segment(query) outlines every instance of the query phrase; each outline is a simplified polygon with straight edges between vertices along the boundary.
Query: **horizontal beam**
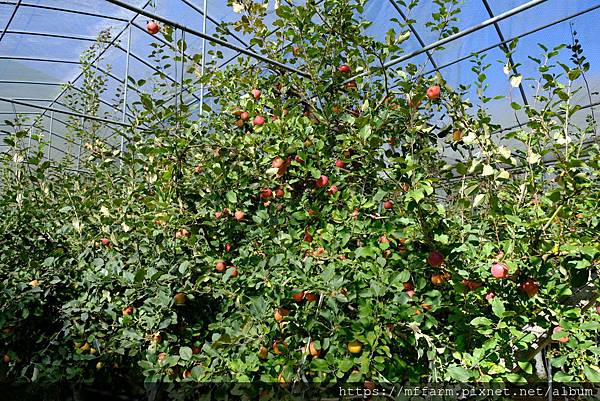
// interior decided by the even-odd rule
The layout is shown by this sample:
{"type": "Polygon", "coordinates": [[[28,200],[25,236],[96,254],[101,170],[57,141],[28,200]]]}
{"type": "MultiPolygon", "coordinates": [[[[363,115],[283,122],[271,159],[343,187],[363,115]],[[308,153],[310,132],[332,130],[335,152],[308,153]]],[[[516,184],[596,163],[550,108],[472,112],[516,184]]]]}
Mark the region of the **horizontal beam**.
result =
{"type": "Polygon", "coordinates": [[[513,41],[530,35],[551,27],[593,11],[600,8],[600,4],[596,5],[586,9],[554,21],[510,38],[467,55],[433,69],[432,69],[422,75],[427,75],[448,67],[471,58],[476,54],[480,54],[501,46],[505,45],[513,41]]]}
{"type": "Polygon", "coordinates": [[[37,81],[15,80],[0,80],[0,84],[8,84],[27,85],[31,85],[52,86],[61,86],[65,84],[66,83],[60,82],[55,82],[37,81]]]}
{"type": "MultiPolygon", "coordinates": [[[[17,105],[39,109],[72,116],[82,118],[86,120],[90,120],[95,121],[121,126],[129,128],[133,128],[130,124],[124,123],[117,121],[103,118],[70,111],[64,110],[55,109],[50,107],[46,107],[34,104],[16,100],[0,97],[0,102],[4,102],[11,103],[17,105]]],[[[45,100],[39,99],[39,101],[48,101],[47,99],[45,100]]]]}
{"type": "Polygon", "coordinates": [[[166,24],[190,34],[217,44],[226,47],[262,61],[269,64],[276,66],[304,77],[309,77],[308,73],[300,71],[293,67],[253,52],[239,46],[235,45],[216,37],[205,34],[197,30],[188,27],[177,22],[129,4],[120,0],[106,0],[107,2],[121,7],[145,16],[149,18],[166,24]]]}
{"type": "MultiPolygon", "coordinates": [[[[59,7],[45,5],[32,3],[27,3],[21,2],[19,7],[26,7],[40,9],[56,11],[74,14],[81,15],[96,17],[106,19],[123,22],[128,22],[128,20],[123,18],[112,16],[95,13],[79,10],[68,9],[59,7]]],[[[16,5],[18,3],[14,1],[0,1],[0,4],[16,5]]]]}
{"type": "MultiPolygon", "coordinates": [[[[382,68],[386,69],[401,62],[405,61],[421,54],[437,48],[480,30],[519,13],[548,1],[549,0],[532,0],[528,2],[482,22],[482,23],[476,25],[437,41],[430,44],[417,50],[400,57],[391,60],[384,64],[382,68]]],[[[369,75],[378,69],[375,69],[371,71],[366,71],[349,78],[343,82],[344,84],[352,81],[357,78],[369,75]]]]}

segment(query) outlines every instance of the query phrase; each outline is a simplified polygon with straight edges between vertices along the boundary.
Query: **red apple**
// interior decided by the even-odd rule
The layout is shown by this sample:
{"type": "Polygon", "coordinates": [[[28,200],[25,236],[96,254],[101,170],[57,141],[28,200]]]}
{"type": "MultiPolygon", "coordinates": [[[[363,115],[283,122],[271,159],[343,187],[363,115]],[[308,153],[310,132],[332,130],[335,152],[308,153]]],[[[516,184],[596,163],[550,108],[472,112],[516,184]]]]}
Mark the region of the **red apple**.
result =
{"type": "Polygon", "coordinates": [[[263,188],[261,191],[260,196],[262,199],[266,199],[270,198],[273,194],[273,191],[269,188],[263,188]]]}
{"type": "Polygon", "coordinates": [[[215,212],[215,218],[218,219],[219,219],[223,216],[223,212],[219,211],[215,212]]]}
{"type": "Polygon", "coordinates": [[[507,277],[509,272],[508,266],[503,263],[498,262],[500,263],[494,263],[491,268],[491,272],[492,276],[498,279],[502,279],[507,277]]]}
{"type": "Polygon", "coordinates": [[[329,195],[332,195],[338,192],[338,190],[337,186],[333,185],[332,185],[328,191],[327,191],[329,195]]]}
{"type": "Polygon", "coordinates": [[[256,116],[253,120],[253,125],[257,126],[261,126],[264,125],[265,121],[264,117],[259,115],[260,116],[256,116]]]}
{"type": "Polygon", "coordinates": [[[107,238],[102,238],[100,241],[103,246],[109,246],[110,244],[110,240],[107,238]]]}
{"type": "MultiPolygon", "coordinates": [[[[557,341],[561,343],[565,343],[568,342],[569,338],[568,336],[564,336],[557,340],[557,341]]],[[[564,331],[563,330],[561,326],[555,326],[553,330],[553,334],[560,332],[564,331]]]]}
{"type": "Polygon", "coordinates": [[[232,248],[232,245],[230,243],[226,243],[225,248],[226,252],[230,252],[232,248]]]}
{"type": "Polygon", "coordinates": [[[494,292],[490,290],[490,291],[487,292],[485,298],[487,299],[485,300],[491,301],[494,297],[495,299],[496,295],[495,292],[494,292]]]}
{"type": "Polygon", "coordinates": [[[281,168],[283,165],[285,161],[281,158],[278,155],[272,162],[272,167],[275,168],[281,168]]]}
{"type": "Polygon", "coordinates": [[[338,159],[338,160],[335,161],[335,166],[339,168],[345,168],[346,165],[344,161],[338,159]]]}
{"type": "Polygon", "coordinates": [[[237,267],[233,266],[230,266],[229,269],[231,272],[230,276],[235,278],[236,277],[238,276],[238,272],[237,267]]]}
{"type": "Polygon", "coordinates": [[[243,220],[245,215],[243,211],[237,210],[234,215],[234,218],[239,221],[243,220]]]}
{"type": "Polygon", "coordinates": [[[344,73],[349,73],[351,70],[349,66],[345,64],[343,64],[338,67],[338,71],[344,73]]]}
{"type": "Polygon", "coordinates": [[[154,21],[149,21],[147,24],[147,30],[150,34],[154,35],[158,33],[160,30],[160,26],[154,21]]]}
{"type": "Polygon", "coordinates": [[[435,267],[439,267],[443,264],[444,260],[444,257],[440,252],[436,251],[432,251],[427,258],[427,262],[430,266],[435,267]]]}
{"type": "Polygon", "coordinates": [[[539,289],[539,285],[532,279],[529,278],[522,282],[520,286],[520,289],[524,292],[530,297],[532,297],[536,295],[539,289]]]}
{"type": "Polygon", "coordinates": [[[388,209],[388,210],[393,208],[393,202],[388,200],[387,200],[383,202],[383,205],[384,209],[388,209]]]}
{"type": "Polygon", "coordinates": [[[357,88],[357,84],[356,81],[352,80],[352,81],[346,83],[345,85],[346,89],[352,89],[357,88]]]}
{"type": "Polygon", "coordinates": [[[388,243],[390,242],[388,238],[384,235],[383,235],[379,237],[379,242],[382,243],[388,243]]]}
{"type": "Polygon", "coordinates": [[[194,172],[197,174],[201,173],[202,171],[202,167],[200,165],[196,165],[194,168],[194,172]]]}
{"type": "Polygon", "coordinates": [[[260,100],[261,94],[262,93],[259,89],[255,88],[253,89],[252,89],[251,93],[254,98],[258,100],[259,98],[260,100]]]}
{"type": "Polygon", "coordinates": [[[481,287],[482,284],[480,282],[472,280],[466,279],[465,279],[460,282],[470,290],[474,290],[480,287],[481,287]]]}
{"type": "Polygon", "coordinates": [[[327,176],[323,175],[321,175],[316,181],[316,183],[317,187],[321,188],[325,186],[329,183],[329,180],[327,176]]]}
{"type": "Polygon", "coordinates": [[[439,99],[441,90],[440,86],[436,86],[438,85],[428,88],[427,92],[427,96],[429,100],[434,100],[439,99]]]}
{"type": "Polygon", "coordinates": [[[313,238],[309,232],[308,229],[306,229],[304,235],[304,241],[308,242],[312,242],[313,240],[313,238]]]}
{"type": "Polygon", "coordinates": [[[309,302],[316,302],[318,298],[317,295],[316,295],[312,293],[306,293],[305,295],[305,299],[309,302]]]}
{"type": "Polygon", "coordinates": [[[245,121],[249,119],[250,118],[250,114],[249,113],[244,111],[240,115],[240,119],[243,121],[245,121]]]}
{"type": "Polygon", "coordinates": [[[404,282],[403,285],[404,289],[407,290],[414,290],[414,287],[412,283],[408,282],[404,282]]]}
{"type": "Polygon", "coordinates": [[[284,190],[281,188],[277,188],[275,191],[275,196],[280,198],[284,196],[285,194],[284,190]]]}
{"type": "Polygon", "coordinates": [[[600,305],[596,306],[596,311],[599,315],[600,313],[600,305]]]}
{"type": "Polygon", "coordinates": [[[134,308],[132,306],[128,306],[125,308],[123,308],[122,313],[124,316],[128,316],[132,314],[134,312],[134,308]]]}
{"type": "Polygon", "coordinates": [[[303,291],[299,291],[292,294],[292,298],[297,302],[299,302],[303,300],[305,296],[305,292],[303,291]]]}
{"type": "Polygon", "coordinates": [[[215,267],[218,272],[223,272],[225,270],[226,266],[225,262],[221,261],[220,261],[216,263],[215,267]]]}

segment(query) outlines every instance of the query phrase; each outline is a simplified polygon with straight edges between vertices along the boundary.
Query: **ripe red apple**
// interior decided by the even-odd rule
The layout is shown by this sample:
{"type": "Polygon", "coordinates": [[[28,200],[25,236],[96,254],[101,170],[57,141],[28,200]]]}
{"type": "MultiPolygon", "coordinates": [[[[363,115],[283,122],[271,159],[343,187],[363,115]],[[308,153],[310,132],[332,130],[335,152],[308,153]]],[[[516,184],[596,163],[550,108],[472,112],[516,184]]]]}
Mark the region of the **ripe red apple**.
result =
{"type": "Polygon", "coordinates": [[[239,221],[240,221],[245,218],[244,217],[245,215],[243,211],[237,210],[234,215],[234,218],[239,221]]]}
{"type": "Polygon", "coordinates": [[[225,262],[221,261],[220,261],[216,263],[215,267],[218,272],[223,272],[225,270],[226,266],[225,262]]]}
{"type": "Polygon", "coordinates": [[[329,180],[327,176],[323,175],[321,175],[316,181],[316,186],[320,188],[321,188],[325,186],[329,183],[329,180]]]}
{"type": "Polygon", "coordinates": [[[281,168],[285,162],[281,157],[277,156],[272,162],[272,167],[275,168],[281,168]]]}
{"type": "Polygon", "coordinates": [[[349,73],[351,70],[349,66],[345,64],[343,64],[338,67],[338,71],[344,73],[349,73]]]}
{"type": "Polygon", "coordinates": [[[494,263],[491,268],[491,272],[492,276],[498,279],[502,279],[508,277],[509,270],[507,265],[503,264],[505,263],[494,263]]]}
{"type": "Polygon", "coordinates": [[[407,290],[406,293],[411,299],[415,294],[415,291],[413,290],[407,290]]]}
{"type": "Polygon", "coordinates": [[[266,199],[270,198],[273,194],[273,191],[269,188],[263,188],[261,191],[260,196],[262,199],[266,199]]]}
{"type": "Polygon", "coordinates": [[[295,45],[292,49],[294,56],[298,56],[300,53],[300,48],[296,46],[295,45]]]}
{"type": "Polygon", "coordinates": [[[494,292],[490,290],[490,291],[487,292],[485,298],[487,299],[485,300],[491,301],[494,297],[495,299],[496,295],[495,292],[494,292]]]}
{"type": "Polygon", "coordinates": [[[284,190],[281,188],[277,188],[275,191],[275,196],[280,198],[284,196],[285,194],[284,190]]]}
{"type": "Polygon", "coordinates": [[[403,285],[404,289],[407,290],[414,290],[414,287],[412,283],[408,282],[404,282],[403,285]]]}
{"type": "Polygon", "coordinates": [[[430,266],[435,267],[439,267],[443,264],[444,260],[444,257],[440,252],[436,251],[432,251],[427,258],[427,262],[430,266]]]}
{"type": "Polygon", "coordinates": [[[388,209],[388,210],[393,208],[393,202],[388,200],[387,200],[383,202],[383,205],[384,209],[388,209]]]}
{"type": "Polygon", "coordinates": [[[233,266],[230,266],[229,269],[231,272],[230,276],[235,278],[236,277],[238,276],[238,272],[237,267],[233,266]]]}
{"type": "Polygon", "coordinates": [[[346,89],[352,89],[357,88],[357,86],[356,81],[352,80],[352,81],[346,83],[345,86],[346,89]]]}
{"type": "Polygon", "coordinates": [[[596,311],[599,315],[600,313],[600,305],[596,306],[596,311]]]}
{"type": "Polygon", "coordinates": [[[234,124],[235,124],[236,127],[241,128],[244,126],[244,121],[240,119],[239,119],[237,120],[236,120],[234,124]]]}
{"type": "Polygon", "coordinates": [[[530,297],[532,297],[536,295],[539,289],[539,285],[532,279],[529,278],[522,282],[520,286],[520,289],[524,292],[530,297]]]}
{"type": "Polygon", "coordinates": [[[247,112],[245,111],[240,114],[240,119],[243,121],[245,121],[249,119],[250,118],[250,114],[247,112]]]}
{"type": "Polygon", "coordinates": [[[328,191],[327,191],[329,195],[332,195],[338,192],[338,190],[337,186],[333,185],[332,185],[328,191]]]}
{"type": "Polygon", "coordinates": [[[196,165],[194,168],[194,172],[197,174],[201,173],[202,171],[202,167],[200,165],[196,165]]]}
{"type": "Polygon", "coordinates": [[[379,242],[382,243],[388,243],[390,242],[388,238],[384,235],[383,235],[379,237],[379,242]]]}
{"type": "Polygon", "coordinates": [[[226,243],[225,248],[226,252],[230,252],[232,248],[232,245],[230,243],[226,243]]]}
{"type": "Polygon", "coordinates": [[[265,121],[264,117],[259,115],[260,116],[256,116],[253,120],[253,125],[257,126],[261,126],[264,125],[265,121]]]}
{"type": "Polygon", "coordinates": [[[313,240],[313,238],[309,232],[308,229],[306,229],[304,235],[304,241],[308,242],[312,242],[313,240]]]}
{"type": "Polygon", "coordinates": [[[186,296],[184,293],[177,293],[174,297],[175,304],[178,305],[184,305],[186,302],[187,297],[186,296]]]}
{"type": "Polygon", "coordinates": [[[299,302],[303,300],[305,296],[305,292],[303,291],[298,291],[292,294],[292,298],[297,302],[299,302]]]}
{"type": "Polygon", "coordinates": [[[259,89],[255,88],[251,91],[252,96],[257,100],[260,99],[261,95],[262,92],[259,89]]]}
{"type": "Polygon", "coordinates": [[[128,306],[124,308],[123,307],[122,313],[124,316],[128,316],[132,314],[134,312],[134,308],[132,306],[128,306]]]}
{"type": "Polygon", "coordinates": [[[335,166],[339,168],[345,168],[346,165],[344,161],[338,159],[338,160],[335,161],[335,166]]]}
{"type": "Polygon", "coordinates": [[[223,212],[219,211],[215,212],[215,218],[218,219],[219,219],[223,216],[223,212]]]}
{"type": "Polygon", "coordinates": [[[429,100],[434,100],[439,99],[441,90],[440,86],[436,86],[438,85],[428,88],[427,92],[427,96],[429,100]]]}
{"type": "Polygon", "coordinates": [[[474,290],[480,287],[481,287],[482,283],[480,282],[468,279],[465,279],[460,282],[470,290],[474,290]]]}
{"type": "Polygon", "coordinates": [[[158,33],[160,31],[160,27],[157,22],[153,21],[149,21],[147,24],[147,30],[150,34],[154,35],[158,33]]]}
{"type": "Polygon", "coordinates": [[[318,298],[316,294],[310,293],[306,293],[305,295],[305,299],[309,302],[316,302],[318,298]]]}
{"type": "MultiPolygon", "coordinates": [[[[568,342],[569,338],[568,336],[564,336],[557,340],[557,341],[561,343],[565,343],[568,342]]],[[[553,328],[553,334],[564,331],[560,325],[553,328]]]]}
{"type": "Polygon", "coordinates": [[[107,238],[102,238],[100,241],[103,246],[109,246],[110,244],[110,240],[107,238]]]}

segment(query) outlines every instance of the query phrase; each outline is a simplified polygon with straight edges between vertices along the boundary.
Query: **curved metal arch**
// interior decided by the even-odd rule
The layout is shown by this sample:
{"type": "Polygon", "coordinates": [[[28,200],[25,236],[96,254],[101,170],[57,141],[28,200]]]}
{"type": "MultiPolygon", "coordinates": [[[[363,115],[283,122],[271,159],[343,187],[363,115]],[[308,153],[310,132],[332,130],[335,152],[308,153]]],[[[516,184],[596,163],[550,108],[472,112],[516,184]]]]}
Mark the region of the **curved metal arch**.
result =
{"type": "MultiPolygon", "coordinates": [[[[426,47],[425,43],[414,26],[414,25],[408,22],[408,17],[402,10],[395,0],[388,0],[404,20],[411,31],[420,45],[422,47],[426,47]]],[[[426,54],[431,63],[434,68],[439,68],[433,57],[432,53],[428,50],[426,54]]]]}
{"type": "Polygon", "coordinates": [[[9,18],[5,27],[0,35],[0,42],[1,42],[10,26],[16,15],[18,11],[21,4],[21,0],[18,0],[9,18]]]}
{"type": "MultiPolygon", "coordinates": [[[[517,68],[513,66],[515,66],[514,59],[513,61],[512,55],[509,54],[509,50],[506,44],[500,46],[504,52],[508,55],[509,62],[511,63],[511,67],[516,74],[518,74],[517,68]]],[[[494,27],[498,35],[499,39],[503,42],[505,42],[505,39],[498,22],[494,22],[494,27]]],[[[490,18],[494,18],[494,14],[487,0],[482,0],[484,6],[490,18]]],[[[525,105],[529,105],[524,89],[522,82],[519,85],[519,90],[521,94],[522,99],[525,105]]]]}

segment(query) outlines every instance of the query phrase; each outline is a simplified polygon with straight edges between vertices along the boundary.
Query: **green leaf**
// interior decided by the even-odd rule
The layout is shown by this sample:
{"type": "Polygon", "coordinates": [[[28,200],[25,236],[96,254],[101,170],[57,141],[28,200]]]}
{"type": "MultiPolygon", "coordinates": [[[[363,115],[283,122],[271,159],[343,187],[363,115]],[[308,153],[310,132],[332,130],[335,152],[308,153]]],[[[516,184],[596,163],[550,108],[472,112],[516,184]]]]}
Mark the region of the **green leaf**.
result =
{"type": "Polygon", "coordinates": [[[502,301],[496,297],[497,298],[493,298],[492,303],[492,309],[495,315],[500,318],[504,317],[505,313],[505,307],[503,301],[502,301]]]}
{"type": "Polygon", "coordinates": [[[181,347],[179,350],[179,354],[182,360],[187,361],[191,359],[193,354],[191,348],[187,347],[181,347]]]}
{"type": "Polygon", "coordinates": [[[458,366],[449,366],[447,369],[447,373],[450,377],[451,378],[458,381],[459,382],[466,382],[471,378],[471,374],[469,371],[462,367],[458,366]]]}
{"type": "Polygon", "coordinates": [[[584,366],[583,370],[586,377],[590,382],[596,383],[600,383],[600,370],[597,366],[593,368],[589,366],[584,366]]]}
{"type": "Polygon", "coordinates": [[[232,191],[228,191],[226,194],[226,197],[229,202],[233,204],[237,203],[237,198],[236,193],[232,191]]]}
{"type": "Polygon", "coordinates": [[[477,326],[481,326],[488,327],[492,325],[492,321],[485,317],[481,316],[475,318],[470,321],[470,325],[477,326]]]}
{"type": "Polygon", "coordinates": [[[476,208],[486,199],[486,194],[479,194],[475,196],[473,203],[473,207],[476,208]]]}

